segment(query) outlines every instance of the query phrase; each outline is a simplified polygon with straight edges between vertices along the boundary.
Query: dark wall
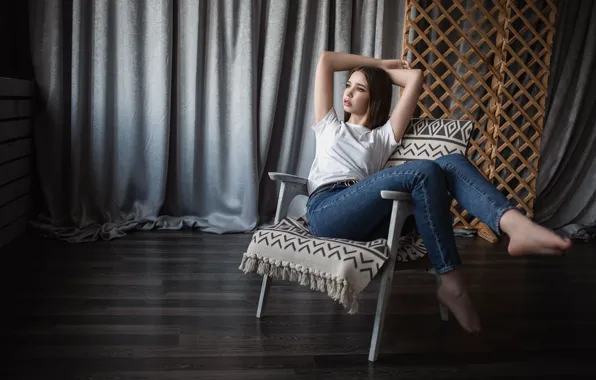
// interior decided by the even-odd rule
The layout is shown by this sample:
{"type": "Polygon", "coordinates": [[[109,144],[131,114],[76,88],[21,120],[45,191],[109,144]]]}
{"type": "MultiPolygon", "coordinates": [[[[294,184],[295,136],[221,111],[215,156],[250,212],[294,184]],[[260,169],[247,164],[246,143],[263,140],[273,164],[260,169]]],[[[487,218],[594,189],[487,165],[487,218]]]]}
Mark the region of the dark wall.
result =
{"type": "Polygon", "coordinates": [[[30,50],[29,35],[29,25],[28,0],[0,0],[0,77],[8,77],[22,79],[33,79],[33,73],[30,50]]]}

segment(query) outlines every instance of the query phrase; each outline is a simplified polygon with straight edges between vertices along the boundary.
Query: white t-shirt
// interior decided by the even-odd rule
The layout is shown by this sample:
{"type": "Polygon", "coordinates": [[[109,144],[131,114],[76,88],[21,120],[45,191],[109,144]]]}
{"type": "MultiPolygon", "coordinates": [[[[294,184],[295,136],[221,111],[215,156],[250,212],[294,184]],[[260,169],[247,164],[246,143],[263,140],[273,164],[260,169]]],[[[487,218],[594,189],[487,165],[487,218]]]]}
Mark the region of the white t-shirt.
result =
{"type": "Polygon", "coordinates": [[[328,183],[351,179],[360,180],[381,170],[391,155],[402,141],[396,142],[389,119],[383,126],[371,130],[364,126],[340,121],[333,107],[322,120],[312,126],[316,137],[316,146],[315,157],[308,176],[308,190],[310,194],[320,186],[328,183]]]}

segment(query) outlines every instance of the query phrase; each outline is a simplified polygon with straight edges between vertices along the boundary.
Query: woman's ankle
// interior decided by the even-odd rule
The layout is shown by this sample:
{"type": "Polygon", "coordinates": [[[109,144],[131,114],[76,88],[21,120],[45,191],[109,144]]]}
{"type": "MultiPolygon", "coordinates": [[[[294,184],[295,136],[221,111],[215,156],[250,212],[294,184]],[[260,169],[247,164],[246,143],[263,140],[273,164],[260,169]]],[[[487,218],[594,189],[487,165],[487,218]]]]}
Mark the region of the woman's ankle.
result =
{"type": "Polygon", "coordinates": [[[531,221],[524,216],[520,211],[515,208],[508,210],[504,212],[499,221],[499,228],[505,233],[510,236],[516,232],[518,232],[520,227],[524,224],[531,221]]]}
{"type": "Polygon", "coordinates": [[[465,291],[465,282],[462,274],[461,269],[457,268],[453,270],[442,274],[438,275],[439,283],[439,287],[444,286],[451,289],[455,289],[465,291]]]}

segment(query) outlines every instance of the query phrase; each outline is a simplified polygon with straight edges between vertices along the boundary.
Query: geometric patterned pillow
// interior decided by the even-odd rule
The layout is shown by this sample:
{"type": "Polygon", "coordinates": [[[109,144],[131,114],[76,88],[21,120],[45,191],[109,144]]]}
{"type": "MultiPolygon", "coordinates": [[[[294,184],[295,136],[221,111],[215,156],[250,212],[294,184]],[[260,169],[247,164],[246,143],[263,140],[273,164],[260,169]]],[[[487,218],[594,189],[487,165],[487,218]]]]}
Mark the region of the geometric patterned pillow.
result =
{"type": "Polygon", "coordinates": [[[465,154],[473,128],[473,122],[469,120],[462,121],[462,120],[415,118],[410,121],[403,136],[401,145],[394,152],[389,159],[384,168],[399,165],[412,160],[427,159],[434,160],[442,156],[454,153],[458,153],[465,154]]]}

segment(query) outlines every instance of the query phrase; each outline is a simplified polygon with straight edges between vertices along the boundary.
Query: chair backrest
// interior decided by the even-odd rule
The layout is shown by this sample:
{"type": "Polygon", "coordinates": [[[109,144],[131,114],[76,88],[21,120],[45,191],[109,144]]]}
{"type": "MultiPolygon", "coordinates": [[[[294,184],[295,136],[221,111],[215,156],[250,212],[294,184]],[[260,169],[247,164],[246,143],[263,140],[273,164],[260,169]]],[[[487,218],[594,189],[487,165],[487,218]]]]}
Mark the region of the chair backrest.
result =
{"type": "Polygon", "coordinates": [[[442,156],[453,153],[458,153],[465,154],[468,146],[470,137],[473,129],[473,122],[468,120],[435,119],[421,118],[412,118],[402,138],[402,142],[389,159],[384,168],[399,165],[412,160],[427,159],[434,160],[442,156]]]}

